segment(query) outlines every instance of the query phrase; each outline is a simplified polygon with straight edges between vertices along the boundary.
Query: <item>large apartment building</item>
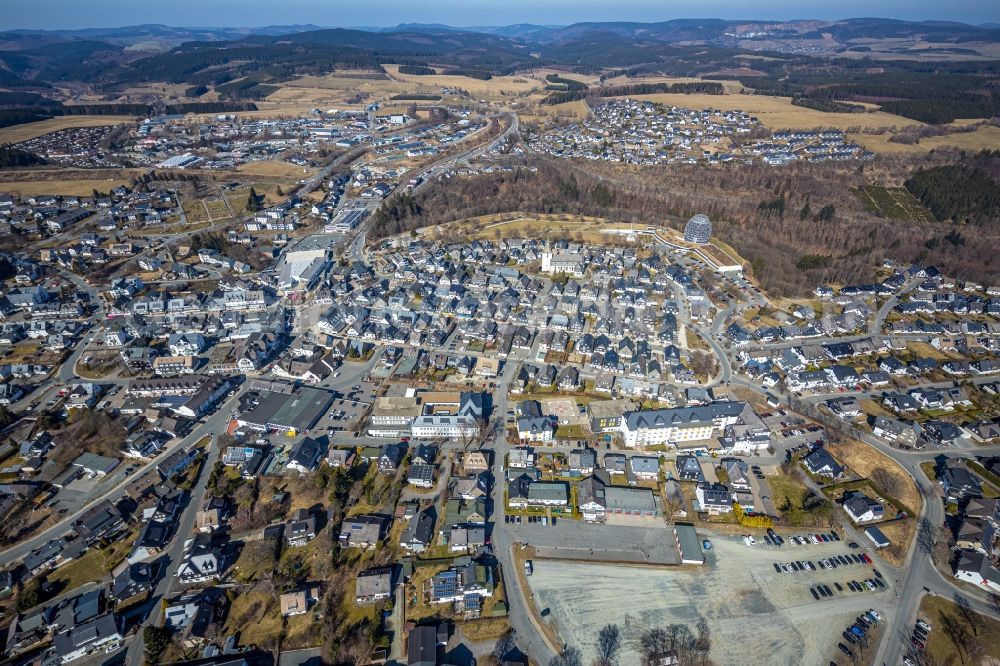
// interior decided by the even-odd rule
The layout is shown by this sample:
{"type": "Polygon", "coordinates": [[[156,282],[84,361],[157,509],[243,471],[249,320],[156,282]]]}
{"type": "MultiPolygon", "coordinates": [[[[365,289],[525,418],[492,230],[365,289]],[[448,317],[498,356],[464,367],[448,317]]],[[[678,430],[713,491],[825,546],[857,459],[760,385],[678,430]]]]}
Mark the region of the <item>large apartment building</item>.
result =
{"type": "Polygon", "coordinates": [[[716,402],[705,405],[652,410],[645,410],[626,412],[622,420],[621,429],[625,445],[631,448],[659,445],[672,446],[676,443],[710,439],[716,431],[722,431],[727,426],[736,424],[747,405],[741,401],[716,402]]]}

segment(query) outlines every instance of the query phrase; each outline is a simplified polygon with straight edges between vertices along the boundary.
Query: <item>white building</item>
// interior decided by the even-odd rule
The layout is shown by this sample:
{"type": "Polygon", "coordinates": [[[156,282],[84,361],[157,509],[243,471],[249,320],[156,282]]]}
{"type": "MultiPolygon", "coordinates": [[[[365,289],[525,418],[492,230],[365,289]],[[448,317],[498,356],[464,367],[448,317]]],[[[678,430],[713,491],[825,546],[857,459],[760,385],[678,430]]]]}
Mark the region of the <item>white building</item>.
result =
{"type": "Polygon", "coordinates": [[[661,445],[673,446],[676,442],[687,442],[711,439],[714,431],[721,430],[738,422],[740,415],[747,406],[745,402],[733,401],[731,402],[717,402],[699,406],[626,412],[623,416],[621,430],[625,445],[631,448],[661,445]]]}

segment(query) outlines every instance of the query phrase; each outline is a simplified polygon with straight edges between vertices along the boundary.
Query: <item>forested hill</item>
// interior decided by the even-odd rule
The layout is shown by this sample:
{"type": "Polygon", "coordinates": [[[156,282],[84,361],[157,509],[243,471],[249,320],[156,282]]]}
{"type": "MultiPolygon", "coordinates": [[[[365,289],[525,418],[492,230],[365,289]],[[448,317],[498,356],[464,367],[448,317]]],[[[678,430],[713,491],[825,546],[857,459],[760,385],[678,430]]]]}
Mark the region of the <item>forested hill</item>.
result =
{"type": "Polygon", "coordinates": [[[1000,223],[1000,187],[994,174],[1000,172],[1000,151],[984,151],[965,163],[939,166],[918,170],[904,185],[938,220],[959,222],[980,225],[1000,223]]]}
{"type": "MultiPolygon", "coordinates": [[[[429,66],[483,79],[551,65],[567,70],[566,80],[573,80],[573,73],[634,77],[653,75],[714,80],[734,79],[756,93],[793,97],[799,105],[822,110],[856,110],[861,102],[878,104],[886,111],[926,123],[948,123],[959,118],[987,118],[1000,115],[1000,60],[968,59],[1000,41],[1000,31],[954,23],[914,23],[876,19],[773,23],[686,19],[659,23],[586,23],[557,28],[526,27],[508,32],[486,28],[467,30],[438,26],[407,26],[391,30],[323,29],[288,31],[281,29],[240,37],[224,30],[203,32],[209,38],[187,41],[161,53],[129,49],[127,29],[68,34],[0,32],[0,86],[11,91],[45,91],[65,82],[82,83],[109,97],[139,83],[160,82],[183,84],[194,90],[215,89],[223,100],[260,100],[293,77],[347,69],[381,72],[383,64],[399,64],[423,73],[429,66]],[[838,34],[826,53],[807,56],[796,46],[822,30],[838,34]],[[911,45],[894,45],[891,57],[873,52],[869,39],[889,38],[912,41],[911,45]]],[[[170,33],[162,27],[136,27],[136,36],[170,33]]],[[[568,99],[583,92],[564,82],[568,99]]]]}

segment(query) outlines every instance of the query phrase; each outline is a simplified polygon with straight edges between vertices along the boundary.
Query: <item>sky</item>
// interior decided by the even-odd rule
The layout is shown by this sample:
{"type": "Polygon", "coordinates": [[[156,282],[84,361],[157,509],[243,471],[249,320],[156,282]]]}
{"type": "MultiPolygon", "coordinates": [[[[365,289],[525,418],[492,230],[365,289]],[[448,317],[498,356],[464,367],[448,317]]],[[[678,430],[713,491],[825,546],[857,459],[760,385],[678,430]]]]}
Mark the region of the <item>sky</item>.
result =
{"type": "Polygon", "coordinates": [[[755,0],[751,2],[732,0],[367,0],[361,3],[354,0],[97,0],[0,0],[0,30],[20,28],[43,29],[66,29],[159,23],[175,26],[230,27],[302,24],[309,23],[326,27],[391,26],[403,22],[442,23],[455,26],[500,25],[527,23],[565,25],[582,21],[628,20],[633,21],[659,21],[677,18],[774,19],[831,19],[872,16],[913,20],[947,20],[971,23],[1000,22],[1000,3],[996,0],[857,0],[755,0]]]}

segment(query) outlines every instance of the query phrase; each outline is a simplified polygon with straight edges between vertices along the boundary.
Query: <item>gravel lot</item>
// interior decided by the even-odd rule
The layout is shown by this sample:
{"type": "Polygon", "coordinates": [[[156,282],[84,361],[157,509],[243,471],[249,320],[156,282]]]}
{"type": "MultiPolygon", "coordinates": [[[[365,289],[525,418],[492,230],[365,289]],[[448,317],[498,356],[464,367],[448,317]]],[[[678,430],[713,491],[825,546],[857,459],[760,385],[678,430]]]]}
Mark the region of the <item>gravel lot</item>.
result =
{"type": "Polygon", "coordinates": [[[805,558],[812,560],[848,551],[844,544],[778,548],[748,548],[733,537],[714,538],[706,567],[662,568],[577,562],[534,560],[534,574],[528,579],[538,608],[550,608],[549,618],[564,642],[580,648],[587,664],[595,657],[594,642],[599,628],[614,621],[625,633],[626,647],[619,662],[626,664],[640,663],[635,644],[644,628],[682,622],[693,628],[701,615],[708,621],[712,640],[711,658],[719,664],[826,664],[838,653],[835,647],[848,620],[869,607],[884,608],[893,599],[893,593],[835,593],[835,597],[817,602],[808,591],[812,584],[841,582],[870,575],[872,569],[859,566],[833,570],[790,574],[774,572],[773,563],[805,558]]]}

